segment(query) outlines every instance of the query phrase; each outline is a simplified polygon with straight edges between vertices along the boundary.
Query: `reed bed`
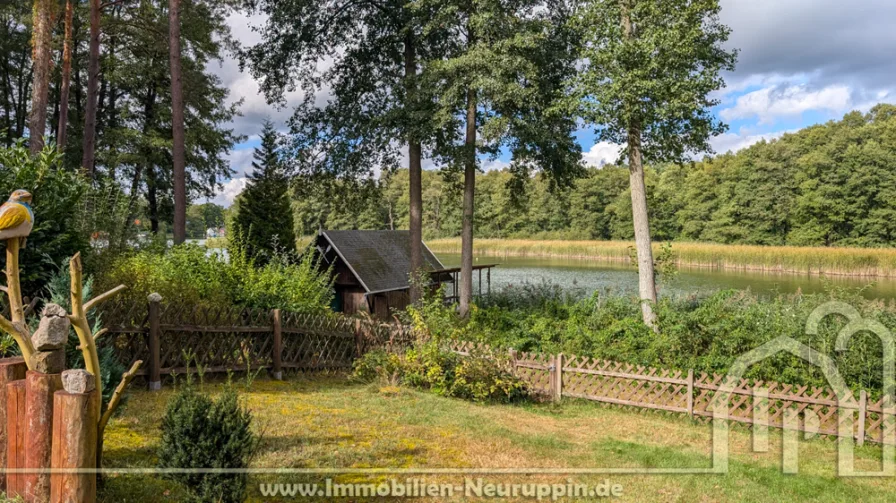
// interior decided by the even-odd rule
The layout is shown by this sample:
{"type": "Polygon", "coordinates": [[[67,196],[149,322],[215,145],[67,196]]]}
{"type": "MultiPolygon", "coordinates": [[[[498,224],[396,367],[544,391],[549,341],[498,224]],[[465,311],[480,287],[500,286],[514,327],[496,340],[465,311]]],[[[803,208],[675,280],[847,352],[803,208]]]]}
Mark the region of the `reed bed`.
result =
{"type": "MultiPolygon", "coordinates": [[[[880,248],[841,248],[737,245],[685,242],[674,242],[672,249],[677,264],[682,266],[720,269],[764,271],[782,273],[824,275],[842,275],[866,277],[896,277],[896,249],[880,248]]],[[[628,262],[630,258],[630,249],[635,243],[624,241],[579,241],[512,239],[476,239],[474,243],[474,254],[479,256],[502,257],[540,257],[575,258],[616,262],[628,262]]],[[[462,251],[460,238],[447,238],[428,241],[427,245],[433,252],[458,254],[462,251]]],[[[654,243],[654,252],[658,254],[661,243],[654,243]]]]}

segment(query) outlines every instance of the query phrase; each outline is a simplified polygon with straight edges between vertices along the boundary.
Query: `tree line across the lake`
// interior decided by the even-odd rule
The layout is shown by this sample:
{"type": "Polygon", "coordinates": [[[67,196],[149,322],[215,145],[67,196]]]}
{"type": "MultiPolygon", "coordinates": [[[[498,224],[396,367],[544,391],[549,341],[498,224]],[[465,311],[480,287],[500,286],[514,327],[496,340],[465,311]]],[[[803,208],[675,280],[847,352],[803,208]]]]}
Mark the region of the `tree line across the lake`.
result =
{"type": "MultiPolygon", "coordinates": [[[[851,112],[841,120],[814,126],[739,151],[684,164],[661,164],[645,168],[652,239],[699,241],[733,244],[888,247],[896,240],[896,149],[896,106],[880,105],[865,113],[851,112]]],[[[627,240],[634,239],[628,167],[609,165],[590,168],[569,186],[559,186],[543,174],[525,179],[521,187],[508,169],[479,173],[476,182],[476,236],[486,238],[527,238],[627,240]]],[[[332,195],[301,191],[293,203],[297,235],[311,235],[320,228],[405,229],[409,226],[407,170],[401,170],[332,195]]],[[[423,225],[426,238],[458,237],[462,226],[462,182],[450,172],[423,171],[423,225]]]]}

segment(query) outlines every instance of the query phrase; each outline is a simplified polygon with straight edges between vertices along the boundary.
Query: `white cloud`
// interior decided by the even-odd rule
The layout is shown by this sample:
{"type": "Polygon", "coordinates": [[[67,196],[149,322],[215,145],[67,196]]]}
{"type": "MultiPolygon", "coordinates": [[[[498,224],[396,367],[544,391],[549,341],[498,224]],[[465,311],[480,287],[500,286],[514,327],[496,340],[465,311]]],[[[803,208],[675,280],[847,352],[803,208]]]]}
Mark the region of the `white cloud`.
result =
{"type": "Polygon", "coordinates": [[[485,161],[481,163],[482,170],[486,172],[490,171],[506,169],[510,167],[510,163],[499,159],[490,159],[485,161]]]}
{"type": "Polygon", "coordinates": [[[253,171],[252,167],[252,163],[254,152],[254,148],[239,148],[232,151],[227,155],[231,169],[235,171],[235,177],[244,176],[249,174],[253,171]]]}
{"type": "Polygon", "coordinates": [[[711,139],[710,143],[714,151],[719,154],[723,154],[729,152],[736,152],[761,141],[768,141],[779,138],[787,133],[792,132],[792,130],[758,134],[732,133],[725,133],[711,139]]]}
{"type": "Polygon", "coordinates": [[[811,110],[817,110],[833,112],[845,112],[852,106],[852,100],[850,88],[842,85],[834,85],[816,90],[810,90],[806,85],[794,85],[788,87],[760,89],[738,97],[734,106],[721,110],[720,115],[726,121],[745,119],[758,118],[760,124],[772,124],[777,118],[788,117],[794,117],[811,110]]]}
{"type": "Polygon", "coordinates": [[[224,183],[223,188],[212,201],[214,203],[226,207],[228,207],[232,205],[235,198],[243,191],[247,184],[247,177],[236,177],[224,183]]]}
{"type": "Polygon", "coordinates": [[[607,142],[597,142],[588,151],[583,153],[582,157],[586,165],[596,167],[603,167],[604,165],[616,163],[620,156],[621,151],[623,147],[618,145],[607,142]]]}

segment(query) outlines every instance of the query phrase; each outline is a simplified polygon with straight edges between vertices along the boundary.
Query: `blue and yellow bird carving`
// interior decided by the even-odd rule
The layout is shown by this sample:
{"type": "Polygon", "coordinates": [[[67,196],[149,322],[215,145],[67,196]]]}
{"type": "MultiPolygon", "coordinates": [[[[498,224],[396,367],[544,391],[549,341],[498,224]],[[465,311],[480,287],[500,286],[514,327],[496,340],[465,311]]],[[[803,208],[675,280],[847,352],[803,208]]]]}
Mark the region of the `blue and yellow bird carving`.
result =
{"type": "Polygon", "coordinates": [[[0,206],[0,240],[4,240],[12,238],[28,237],[33,227],[34,221],[34,215],[30,205],[33,196],[29,192],[20,189],[13,192],[8,201],[0,206]]]}

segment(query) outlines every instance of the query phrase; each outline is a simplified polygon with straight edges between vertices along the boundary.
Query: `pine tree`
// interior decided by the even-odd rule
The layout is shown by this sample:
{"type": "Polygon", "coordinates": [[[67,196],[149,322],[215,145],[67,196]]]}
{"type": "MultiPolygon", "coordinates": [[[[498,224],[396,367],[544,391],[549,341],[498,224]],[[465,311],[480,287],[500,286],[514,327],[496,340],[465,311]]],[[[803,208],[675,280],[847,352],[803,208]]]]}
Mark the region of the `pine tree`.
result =
{"type": "Polygon", "coordinates": [[[237,208],[231,227],[231,243],[259,264],[266,263],[277,252],[290,252],[295,250],[295,238],[292,213],[288,192],[289,186],[284,164],[280,156],[279,149],[280,138],[271,121],[264,121],[261,137],[261,145],[254,151],[253,172],[249,174],[247,186],[238,197],[237,208]]]}

